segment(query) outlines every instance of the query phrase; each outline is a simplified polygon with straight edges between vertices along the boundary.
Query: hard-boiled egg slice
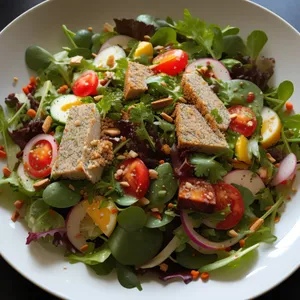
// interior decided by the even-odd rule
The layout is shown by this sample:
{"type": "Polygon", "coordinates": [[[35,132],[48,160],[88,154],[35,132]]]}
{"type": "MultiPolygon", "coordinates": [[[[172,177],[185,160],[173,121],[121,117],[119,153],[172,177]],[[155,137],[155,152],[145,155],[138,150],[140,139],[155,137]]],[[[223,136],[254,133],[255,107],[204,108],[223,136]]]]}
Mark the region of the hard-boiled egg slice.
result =
{"type": "Polygon", "coordinates": [[[262,116],[262,126],[261,131],[262,139],[261,144],[264,148],[268,148],[273,145],[277,143],[279,141],[281,132],[282,125],[279,117],[276,112],[271,109],[268,107],[264,107],[261,114],[262,116]]]}
{"type": "Polygon", "coordinates": [[[70,108],[74,106],[82,105],[83,104],[80,100],[80,97],[78,97],[74,95],[63,95],[54,100],[51,105],[50,109],[50,113],[52,117],[52,118],[61,123],[65,124],[67,120],[70,108]]]}
{"type": "Polygon", "coordinates": [[[238,139],[236,143],[235,149],[235,153],[239,161],[246,162],[244,163],[251,164],[251,157],[248,150],[248,140],[245,136],[241,135],[238,139]]]}
{"type": "Polygon", "coordinates": [[[152,57],[154,52],[152,44],[149,42],[141,41],[143,42],[139,42],[138,46],[134,53],[134,57],[137,58],[143,56],[141,55],[146,55],[152,57]]]}
{"type": "Polygon", "coordinates": [[[105,49],[98,54],[94,60],[93,64],[98,68],[113,69],[117,66],[117,61],[122,58],[126,58],[126,54],[125,52],[121,47],[117,46],[112,46],[105,49]]]}
{"type": "Polygon", "coordinates": [[[90,205],[87,201],[86,208],[86,210],[87,214],[91,217],[95,224],[98,225],[102,232],[108,237],[110,236],[114,229],[116,225],[117,221],[118,210],[116,206],[113,201],[110,201],[105,198],[101,196],[97,196],[90,205]]]}

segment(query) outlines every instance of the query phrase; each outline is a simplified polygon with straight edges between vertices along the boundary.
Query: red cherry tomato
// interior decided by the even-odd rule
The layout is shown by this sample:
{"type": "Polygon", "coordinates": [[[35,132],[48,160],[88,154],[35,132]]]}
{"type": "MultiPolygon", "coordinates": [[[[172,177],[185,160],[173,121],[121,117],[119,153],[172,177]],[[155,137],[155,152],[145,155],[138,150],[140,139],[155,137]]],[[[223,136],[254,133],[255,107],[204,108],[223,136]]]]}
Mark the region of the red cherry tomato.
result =
{"type": "Polygon", "coordinates": [[[252,109],[249,108],[244,106],[238,105],[236,106],[230,107],[228,110],[231,115],[236,114],[237,116],[231,120],[229,127],[230,129],[243,135],[247,137],[251,136],[255,131],[257,124],[257,120],[255,114],[252,109]]]}
{"type": "Polygon", "coordinates": [[[82,74],[75,82],[72,88],[73,92],[76,96],[85,97],[90,95],[94,95],[96,94],[96,90],[98,86],[99,81],[97,73],[93,71],[87,71],[82,74]]]}
{"type": "Polygon", "coordinates": [[[158,64],[152,69],[156,72],[159,73],[163,73],[167,74],[171,76],[174,76],[178,74],[183,71],[188,63],[188,55],[185,51],[178,49],[173,49],[175,50],[170,50],[166,52],[159,55],[153,59],[153,64],[158,64]]]}
{"type": "Polygon", "coordinates": [[[149,176],[149,172],[143,161],[138,158],[132,159],[127,159],[118,167],[123,170],[123,174],[119,180],[121,182],[128,182],[129,187],[123,187],[124,192],[127,194],[140,199],[145,195],[148,190],[150,183],[149,176]]]}
{"type": "Polygon", "coordinates": [[[25,169],[29,174],[30,175],[36,178],[43,178],[50,175],[51,171],[52,153],[52,147],[50,143],[48,141],[44,140],[40,140],[40,141],[36,143],[29,153],[28,158],[28,163],[24,164],[25,169]]]}
{"type": "Polygon", "coordinates": [[[231,228],[238,224],[242,218],[244,214],[245,209],[243,200],[241,195],[239,191],[233,186],[229,184],[222,182],[213,185],[216,197],[216,204],[215,211],[224,210],[230,204],[231,213],[227,215],[225,220],[218,223],[216,226],[217,229],[226,230],[231,228]]]}

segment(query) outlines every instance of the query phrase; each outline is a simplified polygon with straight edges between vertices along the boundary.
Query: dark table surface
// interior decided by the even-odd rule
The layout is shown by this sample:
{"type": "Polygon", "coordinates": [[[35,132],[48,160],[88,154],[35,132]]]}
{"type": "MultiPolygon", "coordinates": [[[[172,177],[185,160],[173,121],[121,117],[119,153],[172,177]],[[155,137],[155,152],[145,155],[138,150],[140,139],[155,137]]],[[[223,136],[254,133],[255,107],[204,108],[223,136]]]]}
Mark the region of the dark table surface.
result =
{"type": "MultiPolygon", "coordinates": [[[[52,300],[57,298],[40,289],[25,279],[13,269],[0,257],[0,299],[5,300],[12,299],[33,300],[37,299],[42,300],[52,300]]],[[[300,31],[300,0],[255,0],[253,1],[268,8],[282,17],[300,31]]],[[[10,22],[26,10],[39,3],[43,2],[43,0],[0,0],[0,31],[10,22]]],[[[259,300],[280,299],[297,299],[299,296],[300,289],[299,285],[300,279],[300,270],[293,274],[293,275],[271,291],[258,298],[259,300]]],[[[278,271],[280,272],[280,267],[278,267],[278,271]]]]}

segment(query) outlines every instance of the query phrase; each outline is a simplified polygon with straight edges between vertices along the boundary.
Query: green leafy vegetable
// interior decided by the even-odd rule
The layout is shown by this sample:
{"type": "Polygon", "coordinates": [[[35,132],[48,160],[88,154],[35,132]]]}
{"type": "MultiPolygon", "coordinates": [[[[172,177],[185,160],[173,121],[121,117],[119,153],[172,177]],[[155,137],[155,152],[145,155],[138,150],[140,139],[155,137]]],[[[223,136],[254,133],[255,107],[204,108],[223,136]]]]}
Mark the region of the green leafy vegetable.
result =
{"type": "Polygon", "coordinates": [[[93,265],[89,265],[89,266],[97,275],[101,276],[110,274],[113,269],[115,268],[116,262],[112,255],[111,255],[102,263],[101,263],[93,265]]]}
{"type": "Polygon", "coordinates": [[[52,85],[51,81],[47,80],[44,84],[37,92],[35,96],[37,97],[41,97],[38,109],[36,114],[35,119],[39,119],[40,118],[42,113],[44,113],[44,108],[47,97],[52,87],[52,85]]]}
{"type": "Polygon", "coordinates": [[[227,69],[231,70],[233,66],[239,64],[241,65],[242,63],[239,61],[235,59],[228,58],[226,59],[221,60],[221,61],[225,66],[227,69]]]}
{"type": "Polygon", "coordinates": [[[227,54],[227,56],[231,57],[235,57],[239,55],[245,55],[247,51],[246,45],[245,44],[242,38],[236,35],[231,35],[227,36],[224,36],[223,38],[224,48],[223,52],[227,54]]]}
{"type": "Polygon", "coordinates": [[[223,267],[237,260],[242,258],[245,255],[252,251],[253,251],[259,247],[259,244],[257,244],[245,249],[241,248],[241,249],[235,252],[228,257],[225,258],[199,268],[199,272],[210,272],[223,267]]]}
{"type": "Polygon", "coordinates": [[[255,198],[252,192],[247,188],[240,185],[234,184],[232,184],[234,187],[238,189],[241,194],[242,197],[245,205],[247,207],[249,206],[254,202],[255,198]]]}
{"type": "Polygon", "coordinates": [[[88,253],[84,255],[80,255],[72,254],[68,256],[69,262],[72,264],[79,262],[81,262],[87,265],[97,265],[106,261],[111,254],[111,252],[107,244],[105,242],[100,248],[95,250],[91,253],[88,253]]]}
{"type": "Polygon", "coordinates": [[[218,162],[214,159],[217,157],[210,157],[204,154],[193,154],[190,158],[190,163],[194,165],[195,167],[195,175],[198,177],[208,177],[208,179],[211,183],[215,183],[220,180],[221,180],[223,176],[227,174],[227,170],[218,162]]]}
{"type": "Polygon", "coordinates": [[[265,211],[266,208],[273,205],[274,203],[273,197],[271,192],[269,188],[265,188],[260,191],[260,192],[255,195],[255,198],[259,201],[260,209],[261,211],[265,211]]]}
{"type": "Polygon", "coordinates": [[[55,130],[54,137],[56,141],[60,144],[63,134],[64,128],[64,126],[60,126],[60,125],[56,127],[55,130]]]}
{"type": "Polygon", "coordinates": [[[266,43],[267,43],[268,39],[267,34],[266,36],[265,32],[259,30],[255,30],[248,36],[247,40],[247,44],[248,52],[252,60],[256,60],[266,43]]]}
{"type": "Polygon", "coordinates": [[[68,56],[70,57],[81,56],[86,59],[90,59],[92,57],[92,53],[91,50],[90,50],[86,48],[77,48],[70,50],[68,56]]]}
{"type": "Polygon", "coordinates": [[[167,27],[163,28],[162,28],[157,31],[156,32],[152,37],[150,41],[154,46],[155,46],[159,45],[164,46],[168,44],[177,44],[177,34],[175,30],[171,28],[167,27]]]}
{"type": "Polygon", "coordinates": [[[123,91],[117,88],[106,88],[103,92],[104,97],[96,104],[96,106],[103,117],[105,117],[108,112],[121,112],[123,105],[122,106],[123,95],[123,91]]]}
{"type": "Polygon", "coordinates": [[[121,212],[118,216],[118,222],[121,227],[127,231],[135,231],[141,229],[145,224],[147,220],[147,217],[143,209],[137,206],[132,206],[121,212]]]}
{"type": "Polygon", "coordinates": [[[99,51],[102,45],[109,39],[118,34],[115,32],[104,32],[100,34],[98,33],[93,35],[92,38],[92,45],[91,52],[97,54],[99,51]]]}
{"type": "Polygon", "coordinates": [[[90,49],[92,45],[92,39],[93,33],[90,31],[86,29],[82,29],[78,31],[77,31],[75,35],[74,37],[73,35],[73,40],[78,47],[81,48],[85,48],[90,49]]]}
{"type": "Polygon", "coordinates": [[[236,35],[239,33],[240,29],[236,27],[233,27],[229,25],[225,27],[222,31],[223,36],[236,35]]]}
{"type": "Polygon", "coordinates": [[[74,41],[73,39],[76,34],[67,28],[66,25],[62,25],[62,28],[64,33],[68,39],[70,43],[72,46],[72,48],[77,48],[77,46],[74,41]]]}
{"type": "Polygon", "coordinates": [[[114,201],[121,206],[130,206],[138,201],[138,199],[134,197],[128,195],[125,195],[121,196],[117,196],[117,199],[114,201]]]}
{"type": "Polygon", "coordinates": [[[160,129],[164,131],[163,132],[161,136],[168,145],[171,146],[175,143],[176,138],[175,131],[175,125],[168,122],[156,116],[155,117],[156,121],[160,129]]]}
{"type": "Polygon", "coordinates": [[[222,123],[223,121],[223,120],[219,113],[217,109],[216,108],[212,110],[211,113],[212,115],[215,119],[218,124],[222,123]]]}
{"type": "Polygon", "coordinates": [[[262,227],[254,233],[247,237],[245,246],[248,247],[250,247],[256,244],[256,243],[260,243],[262,242],[270,244],[275,242],[277,239],[277,237],[273,235],[270,228],[266,227],[262,227]]]}
{"type": "Polygon", "coordinates": [[[135,288],[136,288],[140,291],[142,291],[142,287],[138,278],[133,268],[128,266],[125,266],[117,262],[116,268],[117,270],[117,274],[119,282],[122,286],[128,289],[135,288]]]}
{"type": "Polygon", "coordinates": [[[19,187],[19,182],[18,177],[16,172],[14,170],[14,173],[13,171],[9,177],[4,177],[0,179],[0,186],[4,185],[9,184],[14,187],[17,188],[19,187]]]}
{"type": "Polygon", "coordinates": [[[167,214],[163,214],[162,219],[157,219],[159,218],[155,217],[150,213],[148,213],[147,216],[147,221],[145,225],[146,227],[151,228],[158,228],[166,225],[170,223],[174,218],[174,216],[171,216],[167,214]]]}

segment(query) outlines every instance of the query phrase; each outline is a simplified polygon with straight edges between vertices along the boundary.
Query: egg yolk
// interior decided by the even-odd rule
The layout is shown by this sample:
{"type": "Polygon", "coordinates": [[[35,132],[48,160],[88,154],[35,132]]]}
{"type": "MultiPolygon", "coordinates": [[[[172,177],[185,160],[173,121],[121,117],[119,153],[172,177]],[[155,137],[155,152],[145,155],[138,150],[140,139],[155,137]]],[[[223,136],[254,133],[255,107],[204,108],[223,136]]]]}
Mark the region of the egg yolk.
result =
{"type": "Polygon", "coordinates": [[[65,112],[66,111],[73,107],[74,106],[78,106],[83,104],[80,100],[76,100],[76,101],[69,103],[66,104],[61,107],[61,110],[65,112]]]}

